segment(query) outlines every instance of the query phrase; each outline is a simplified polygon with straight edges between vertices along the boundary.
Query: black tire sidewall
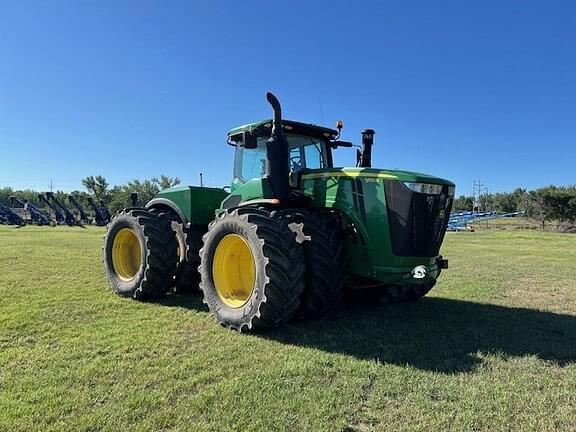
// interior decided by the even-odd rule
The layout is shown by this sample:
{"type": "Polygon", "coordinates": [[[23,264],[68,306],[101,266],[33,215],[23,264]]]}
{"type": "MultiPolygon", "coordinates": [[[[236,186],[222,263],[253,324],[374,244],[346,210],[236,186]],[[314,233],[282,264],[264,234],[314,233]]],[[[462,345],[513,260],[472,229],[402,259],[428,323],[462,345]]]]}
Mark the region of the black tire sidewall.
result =
{"type": "Polygon", "coordinates": [[[121,214],[109,224],[104,244],[104,261],[107,277],[113,289],[117,294],[128,297],[133,296],[140,285],[144,276],[145,271],[146,251],[147,250],[145,237],[141,227],[136,218],[127,214],[121,214]],[[142,254],[141,259],[140,269],[133,279],[126,281],[120,278],[115,271],[112,256],[112,250],[115,238],[119,231],[125,228],[131,229],[137,236],[142,254]]]}
{"type": "Polygon", "coordinates": [[[214,314],[218,315],[221,321],[229,325],[238,326],[249,322],[252,316],[258,311],[258,307],[264,294],[263,288],[266,284],[268,277],[266,273],[266,259],[258,236],[255,229],[243,219],[228,220],[217,224],[209,233],[205,241],[203,253],[202,272],[203,289],[205,297],[205,301],[214,314]],[[212,270],[215,252],[221,240],[228,234],[236,234],[242,236],[247,242],[254,257],[256,278],[253,292],[247,302],[241,307],[233,308],[225,304],[220,297],[216,289],[212,270]]]}

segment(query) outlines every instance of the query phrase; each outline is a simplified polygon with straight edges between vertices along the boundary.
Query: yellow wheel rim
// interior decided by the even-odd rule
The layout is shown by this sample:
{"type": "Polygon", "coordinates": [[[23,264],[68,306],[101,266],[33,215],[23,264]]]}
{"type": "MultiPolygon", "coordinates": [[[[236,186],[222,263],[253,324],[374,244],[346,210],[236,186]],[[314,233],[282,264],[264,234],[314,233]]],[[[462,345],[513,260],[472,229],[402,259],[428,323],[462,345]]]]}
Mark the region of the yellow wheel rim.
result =
{"type": "Polygon", "coordinates": [[[244,305],[251,296],[254,289],[256,275],[255,260],[249,245],[243,237],[237,234],[227,234],[219,243],[215,252],[212,266],[212,270],[215,288],[220,298],[225,305],[234,308],[238,308],[244,305]]]}
{"type": "Polygon", "coordinates": [[[115,271],[119,278],[125,281],[129,281],[133,279],[140,269],[142,257],[140,243],[134,231],[129,228],[123,228],[119,230],[114,239],[112,249],[112,263],[115,271]]]}

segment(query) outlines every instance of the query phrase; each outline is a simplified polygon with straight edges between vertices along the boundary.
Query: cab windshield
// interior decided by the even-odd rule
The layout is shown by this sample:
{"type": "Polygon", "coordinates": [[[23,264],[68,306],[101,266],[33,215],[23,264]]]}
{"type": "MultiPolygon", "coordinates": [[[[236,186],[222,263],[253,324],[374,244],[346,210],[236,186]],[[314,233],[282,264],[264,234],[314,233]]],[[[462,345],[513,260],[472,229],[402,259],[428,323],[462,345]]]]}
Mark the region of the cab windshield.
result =
{"type": "MultiPolygon", "coordinates": [[[[328,167],[325,141],[317,138],[300,135],[291,135],[287,134],[286,138],[289,144],[289,169],[292,174],[306,168],[311,169],[324,168],[328,167]]],[[[264,176],[266,172],[266,145],[267,137],[262,137],[257,140],[258,146],[254,149],[246,149],[240,146],[236,147],[234,170],[234,178],[235,182],[244,183],[255,178],[260,178],[264,176]]]]}

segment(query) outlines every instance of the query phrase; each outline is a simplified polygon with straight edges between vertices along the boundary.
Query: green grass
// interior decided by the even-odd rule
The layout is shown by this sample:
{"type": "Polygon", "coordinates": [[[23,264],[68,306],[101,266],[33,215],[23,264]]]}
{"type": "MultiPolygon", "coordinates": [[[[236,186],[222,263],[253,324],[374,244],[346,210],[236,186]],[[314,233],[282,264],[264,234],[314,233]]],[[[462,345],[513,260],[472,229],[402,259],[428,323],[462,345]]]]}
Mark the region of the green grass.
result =
{"type": "Polygon", "coordinates": [[[413,305],[380,306],[357,300],[346,305],[332,321],[295,321],[284,328],[259,335],[239,334],[217,326],[197,296],[170,296],[160,303],[139,303],[112,295],[103,276],[100,252],[103,229],[30,227],[0,227],[0,431],[90,430],[339,431],[460,430],[575,430],[576,408],[576,236],[528,231],[485,231],[473,233],[448,233],[443,250],[451,264],[430,296],[413,305]]]}

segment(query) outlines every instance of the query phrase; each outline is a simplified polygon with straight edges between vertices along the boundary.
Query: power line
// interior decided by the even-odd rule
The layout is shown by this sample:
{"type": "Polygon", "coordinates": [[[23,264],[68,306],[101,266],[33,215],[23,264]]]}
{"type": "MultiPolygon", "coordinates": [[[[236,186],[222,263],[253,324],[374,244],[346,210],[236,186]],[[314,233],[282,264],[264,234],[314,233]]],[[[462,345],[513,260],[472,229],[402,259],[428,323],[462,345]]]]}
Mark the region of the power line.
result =
{"type": "Polygon", "coordinates": [[[485,185],[482,184],[480,180],[474,180],[473,183],[473,213],[479,213],[480,211],[480,197],[482,189],[485,185]]]}

